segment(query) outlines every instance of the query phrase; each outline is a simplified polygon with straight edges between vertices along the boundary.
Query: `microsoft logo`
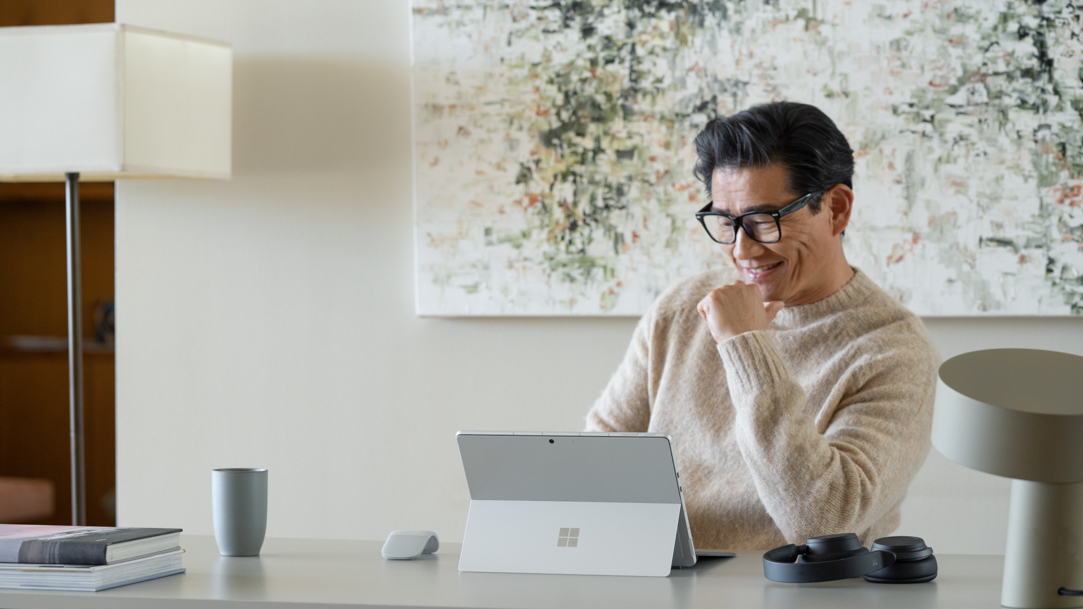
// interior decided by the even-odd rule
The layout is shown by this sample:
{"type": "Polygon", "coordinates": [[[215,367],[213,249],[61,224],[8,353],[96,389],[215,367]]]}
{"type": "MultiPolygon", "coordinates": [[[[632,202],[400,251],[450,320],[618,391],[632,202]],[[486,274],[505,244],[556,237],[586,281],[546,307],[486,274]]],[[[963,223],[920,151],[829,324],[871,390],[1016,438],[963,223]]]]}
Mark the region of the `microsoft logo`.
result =
{"type": "Polygon", "coordinates": [[[557,545],[559,547],[577,547],[580,530],[579,528],[560,528],[557,545]]]}

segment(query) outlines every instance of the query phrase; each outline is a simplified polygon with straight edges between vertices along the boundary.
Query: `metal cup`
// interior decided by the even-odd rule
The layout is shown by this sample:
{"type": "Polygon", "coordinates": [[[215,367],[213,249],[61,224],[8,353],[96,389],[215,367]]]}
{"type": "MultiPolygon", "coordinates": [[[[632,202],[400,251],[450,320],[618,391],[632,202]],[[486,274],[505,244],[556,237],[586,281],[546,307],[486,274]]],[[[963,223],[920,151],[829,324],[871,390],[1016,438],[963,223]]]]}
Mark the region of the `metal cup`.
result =
{"type": "Polygon", "coordinates": [[[268,470],[259,468],[226,468],[212,470],[212,500],[214,533],[221,556],[259,556],[266,532],[268,491],[268,470]]]}

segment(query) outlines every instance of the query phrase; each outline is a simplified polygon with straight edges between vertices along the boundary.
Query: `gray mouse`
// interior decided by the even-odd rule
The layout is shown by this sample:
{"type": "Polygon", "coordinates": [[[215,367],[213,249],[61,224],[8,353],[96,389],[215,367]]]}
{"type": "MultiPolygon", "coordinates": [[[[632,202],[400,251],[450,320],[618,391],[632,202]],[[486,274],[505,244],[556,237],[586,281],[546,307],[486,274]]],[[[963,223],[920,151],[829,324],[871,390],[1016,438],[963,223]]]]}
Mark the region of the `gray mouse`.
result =
{"type": "Polygon", "coordinates": [[[435,532],[424,530],[396,530],[389,535],[382,549],[382,555],[385,559],[394,560],[410,560],[416,558],[422,554],[430,554],[437,551],[439,547],[439,541],[435,532]]]}

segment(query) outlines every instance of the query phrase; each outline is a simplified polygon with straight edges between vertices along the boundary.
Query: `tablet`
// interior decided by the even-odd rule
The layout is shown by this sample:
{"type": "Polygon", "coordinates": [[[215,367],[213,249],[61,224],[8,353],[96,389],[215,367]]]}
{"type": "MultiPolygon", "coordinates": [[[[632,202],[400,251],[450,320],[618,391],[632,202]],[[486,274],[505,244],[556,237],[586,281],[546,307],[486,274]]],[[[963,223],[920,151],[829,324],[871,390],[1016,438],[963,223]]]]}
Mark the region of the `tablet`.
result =
{"type": "Polygon", "coordinates": [[[696,555],[688,524],[681,485],[669,436],[646,433],[504,432],[461,431],[456,436],[470,492],[471,501],[459,566],[460,571],[617,575],[668,576],[671,568],[695,565],[696,555]]]}

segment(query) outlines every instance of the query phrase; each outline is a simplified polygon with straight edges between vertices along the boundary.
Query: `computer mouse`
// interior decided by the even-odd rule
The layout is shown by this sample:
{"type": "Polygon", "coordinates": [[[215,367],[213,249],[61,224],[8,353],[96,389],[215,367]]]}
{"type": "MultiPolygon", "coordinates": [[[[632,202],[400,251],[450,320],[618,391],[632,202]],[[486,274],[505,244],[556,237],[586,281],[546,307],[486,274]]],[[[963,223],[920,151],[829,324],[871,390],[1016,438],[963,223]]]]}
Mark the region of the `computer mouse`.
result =
{"type": "Polygon", "coordinates": [[[385,559],[394,560],[410,560],[416,558],[424,553],[430,554],[437,551],[439,547],[439,541],[435,532],[424,530],[397,530],[390,533],[382,549],[382,555],[385,559]]]}

